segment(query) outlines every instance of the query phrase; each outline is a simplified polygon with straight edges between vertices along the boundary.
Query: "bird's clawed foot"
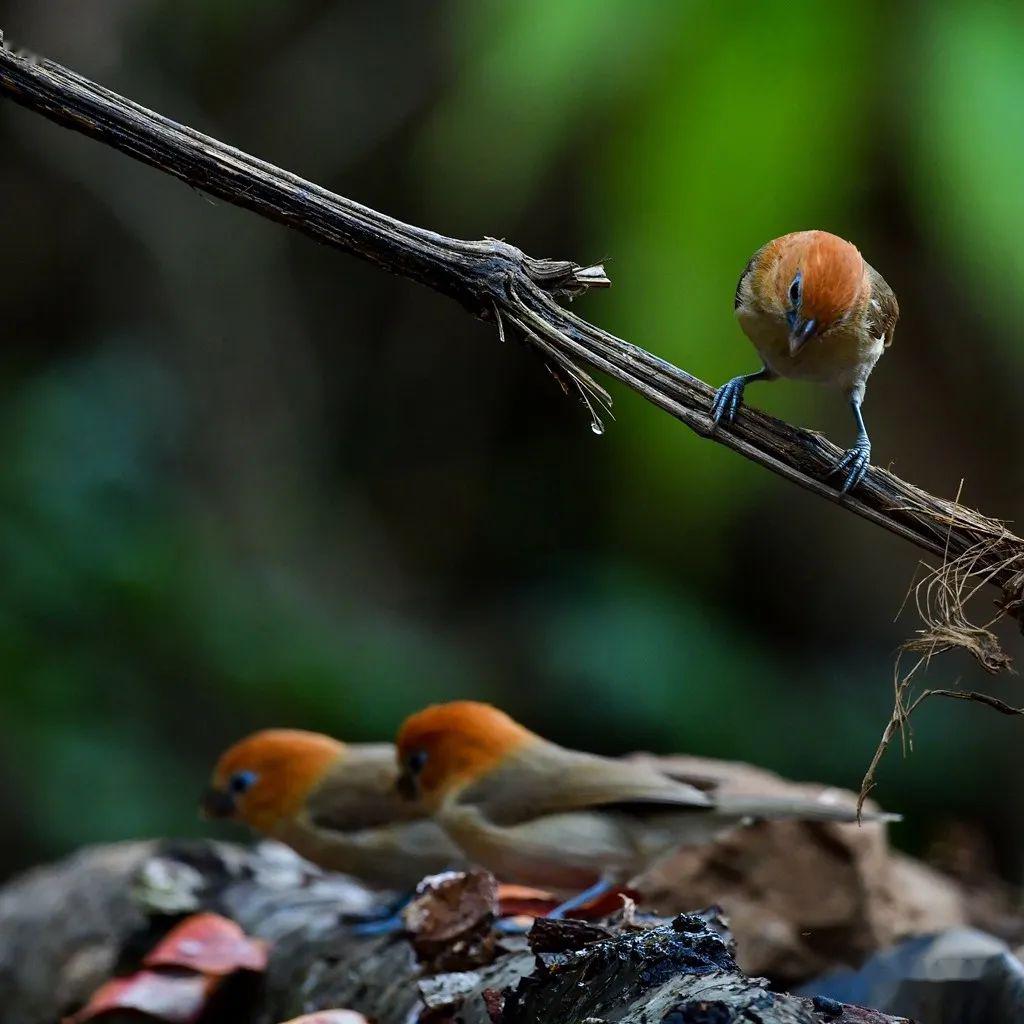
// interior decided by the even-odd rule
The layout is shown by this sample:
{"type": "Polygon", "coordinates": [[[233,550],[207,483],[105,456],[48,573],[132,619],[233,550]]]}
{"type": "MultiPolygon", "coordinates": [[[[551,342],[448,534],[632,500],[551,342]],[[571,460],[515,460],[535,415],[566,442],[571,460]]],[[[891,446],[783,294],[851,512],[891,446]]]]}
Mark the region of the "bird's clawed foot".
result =
{"type": "Polygon", "coordinates": [[[400,912],[387,917],[369,918],[349,924],[348,929],[349,934],[359,937],[370,937],[383,935],[396,934],[404,931],[405,927],[404,918],[400,912]]]}
{"type": "Polygon", "coordinates": [[[733,422],[741,404],[747,380],[745,376],[737,376],[725,383],[717,391],[711,409],[711,416],[714,424],[718,425],[721,421],[728,425],[733,422]]]}
{"type": "Polygon", "coordinates": [[[369,936],[394,933],[404,930],[403,911],[413,899],[414,893],[406,892],[386,904],[366,913],[352,914],[342,914],[340,923],[348,928],[351,934],[358,936],[369,936]]]}
{"type": "Polygon", "coordinates": [[[496,920],[494,925],[495,929],[499,934],[511,936],[520,936],[528,934],[533,924],[533,918],[514,917],[504,917],[496,920]]]}
{"type": "Polygon", "coordinates": [[[841,475],[842,481],[839,489],[841,494],[846,494],[852,491],[863,479],[870,464],[871,450],[870,442],[866,440],[857,440],[854,446],[843,455],[832,470],[830,476],[841,475]]]}

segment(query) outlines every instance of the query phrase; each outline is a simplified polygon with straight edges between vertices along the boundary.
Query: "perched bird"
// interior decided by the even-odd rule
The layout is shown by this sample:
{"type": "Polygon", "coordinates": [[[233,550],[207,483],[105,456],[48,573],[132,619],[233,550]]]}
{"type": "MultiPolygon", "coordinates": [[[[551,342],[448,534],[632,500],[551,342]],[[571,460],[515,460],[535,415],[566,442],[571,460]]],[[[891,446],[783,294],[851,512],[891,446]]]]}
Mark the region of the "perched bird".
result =
{"type": "MultiPolygon", "coordinates": [[[[539,737],[491,705],[467,701],[431,706],[405,720],[396,741],[401,773],[399,784],[403,794],[429,810],[470,860],[492,871],[500,880],[562,891],[588,890],[561,910],[633,879],[681,845],[705,842],[749,820],[787,818],[833,822],[856,821],[855,809],[822,801],[764,797],[715,796],[642,762],[612,759],[562,748],[539,737]]],[[[866,819],[887,820],[894,816],[865,814],[866,819]]]]}
{"type": "Polygon", "coordinates": [[[412,889],[425,875],[461,865],[465,859],[424,811],[400,797],[396,786],[398,774],[394,747],[390,744],[348,745],[323,734],[288,729],[270,729],[250,735],[229,748],[218,761],[201,807],[207,816],[241,821],[260,833],[283,842],[305,858],[326,869],[350,874],[375,887],[402,890],[412,889]]]}
{"type": "Polygon", "coordinates": [[[857,428],[856,442],[835,465],[833,472],[841,475],[841,491],[846,494],[862,480],[870,461],[871,445],[861,410],[867,379],[884,349],[890,347],[900,311],[894,294],[883,278],[864,259],[853,244],[827,232],[814,230],[791,233],[764,244],[750,259],[739,280],[733,303],[741,328],[755,346],[764,364],[759,371],[733,378],[717,390],[712,409],[714,423],[734,421],[747,383],[781,377],[809,380],[838,387],[850,402],[857,428]]]}

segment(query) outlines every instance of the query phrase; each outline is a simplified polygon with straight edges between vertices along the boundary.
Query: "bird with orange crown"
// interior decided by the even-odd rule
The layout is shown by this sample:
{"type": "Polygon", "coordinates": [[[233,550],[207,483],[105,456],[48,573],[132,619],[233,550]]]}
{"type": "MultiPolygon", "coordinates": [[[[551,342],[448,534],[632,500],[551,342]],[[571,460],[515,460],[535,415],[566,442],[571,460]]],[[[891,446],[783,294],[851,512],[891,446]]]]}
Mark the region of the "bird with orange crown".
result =
{"type": "Polygon", "coordinates": [[[778,378],[804,379],[840,388],[850,404],[858,432],[853,446],[839,459],[832,472],[840,476],[840,491],[846,493],[861,483],[870,462],[871,444],[862,413],[867,380],[883,351],[891,345],[900,311],[894,293],[881,275],[864,260],[856,246],[823,230],[793,232],[766,243],[752,255],[737,284],[733,306],[741,327],[756,348],[763,362],[761,370],[733,378],[717,390],[712,407],[713,423],[732,423],[743,400],[746,384],[778,378]]]}
{"type": "MultiPolygon", "coordinates": [[[[552,913],[559,917],[638,877],[681,845],[706,843],[727,831],[756,820],[785,819],[846,823],[857,821],[856,808],[824,800],[714,795],[662,772],[649,763],[609,758],[563,748],[533,733],[496,708],[471,700],[431,706],[405,720],[396,739],[401,791],[409,799],[429,811],[470,861],[491,870],[500,880],[576,894],[552,913]]],[[[865,813],[867,821],[899,820],[896,815],[865,813]]]]}
{"type": "Polygon", "coordinates": [[[327,735],[295,729],[268,729],[253,734],[232,745],[218,760],[201,806],[206,817],[240,821],[265,836],[278,840],[320,867],[353,875],[373,887],[410,891],[425,875],[462,865],[465,859],[440,828],[428,818],[425,810],[401,798],[397,790],[398,770],[392,744],[345,744],[327,735]]]}

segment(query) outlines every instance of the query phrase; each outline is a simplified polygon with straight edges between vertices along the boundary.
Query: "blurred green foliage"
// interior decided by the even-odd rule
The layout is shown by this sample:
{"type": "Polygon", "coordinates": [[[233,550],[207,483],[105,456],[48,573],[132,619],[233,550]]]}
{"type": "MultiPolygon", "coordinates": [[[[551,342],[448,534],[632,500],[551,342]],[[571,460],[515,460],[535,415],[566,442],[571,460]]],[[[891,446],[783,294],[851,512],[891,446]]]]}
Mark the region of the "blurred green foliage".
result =
{"type": "MultiPolygon", "coordinates": [[[[0,298],[7,322],[0,368],[0,810],[12,827],[0,874],[96,839],[200,831],[193,804],[218,749],[256,726],[292,723],[362,740],[389,736],[402,715],[429,701],[469,695],[497,701],[555,739],[612,753],[641,746],[746,760],[855,788],[889,712],[894,648],[915,628],[911,615],[892,622],[916,566],[916,551],[704,441],[630,394],[617,393],[616,420],[600,440],[523,347],[505,346],[443,300],[221,205],[7,105],[0,107],[0,184],[10,243],[0,250],[0,298]]],[[[852,237],[897,289],[904,315],[894,348],[877,369],[866,406],[879,462],[948,495],[965,475],[969,502],[1011,519],[1021,495],[1019,382],[1021,257],[1021,17],[1010,5],[756,4],[595,0],[365,4],[272,0],[76,9],[0,1],[8,35],[142,101],[370,204],[453,235],[504,235],[534,254],[607,260],[615,288],[580,302],[581,313],[715,383],[756,365],[730,314],[734,283],[749,254],[770,236],[815,225],[852,237]]],[[[920,715],[914,757],[885,761],[878,798],[908,815],[898,841],[921,850],[948,815],[982,826],[1012,872],[1024,847],[1016,801],[1021,727],[970,708],[931,706],[920,715]]],[[[751,389],[750,401],[845,440],[853,430],[837,396],[784,382],[751,389]]],[[[993,685],[953,658],[932,669],[938,681],[993,685]]]]}
{"type": "MultiPolygon", "coordinates": [[[[922,15],[922,41],[918,43],[920,76],[915,88],[909,158],[913,161],[919,186],[913,197],[923,232],[931,243],[959,256],[952,271],[964,277],[963,286],[986,296],[977,309],[996,340],[996,355],[1010,371],[1019,371],[1024,360],[1017,300],[1024,264],[1019,231],[1024,219],[1024,193],[1018,185],[1024,158],[1024,107],[1017,101],[1024,86],[1024,63],[1021,59],[1024,16],[1011,5],[954,3],[930,6],[922,15]],[[1015,317],[1007,331],[1006,316],[1015,317]]],[[[948,356],[957,359],[955,347],[948,356]]]]}

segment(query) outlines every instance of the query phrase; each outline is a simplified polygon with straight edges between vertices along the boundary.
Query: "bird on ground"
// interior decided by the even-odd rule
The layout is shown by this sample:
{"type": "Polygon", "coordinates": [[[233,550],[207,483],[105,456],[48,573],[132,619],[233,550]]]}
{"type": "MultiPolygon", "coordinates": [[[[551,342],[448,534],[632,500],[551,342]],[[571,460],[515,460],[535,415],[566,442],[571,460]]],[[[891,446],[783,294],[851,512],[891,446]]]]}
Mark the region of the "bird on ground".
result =
{"type": "Polygon", "coordinates": [[[464,864],[464,857],[423,809],[401,798],[396,787],[399,773],[392,744],[346,744],[326,735],[294,729],[270,729],[254,733],[233,745],[219,758],[201,807],[207,817],[238,820],[261,834],[276,839],[320,867],[352,875],[373,887],[405,891],[413,889],[424,876],[464,864]]]}
{"type": "MultiPolygon", "coordinates": [[[[503,881],[580,894],[558,908],[557,917],[611,889],[628,884],[682,845],[705,843],[746,822],[771,819],[795,819],[825,822],[856,822],[857,809],[821,800],[715,795],[664,773],[648,763],[610,758],[563,748],[533,733],[493,706],[469,700],[431,706],[405,720],[396,739],[402,794],[430,812],[470,861],[488,869],[503,881]]],[[[893,820],[898,816],[864,813],[865,820],[893,820]]]]}
{"type": "Polygon", "coordinates": [[[717,390],[710,413],[715,424],[732,423],[743,400],[745,386],[753,381],[786,378],[808,380],[840,388],[850,404],[857,428],[855,444],[837,462],[831,473],[840,476],[840,492],[847,493],[861,482],[870,463],[871,444],[861,411],[867,380],[883,351],[891,345],[900,310],[892,289],[853,244],[823,230],[793,232],[768,242],[754,253],[740,277],[734,296],[734,311],[742,329],[757,350],[763,362],[761,370],[731,379],[717,390]]]}

